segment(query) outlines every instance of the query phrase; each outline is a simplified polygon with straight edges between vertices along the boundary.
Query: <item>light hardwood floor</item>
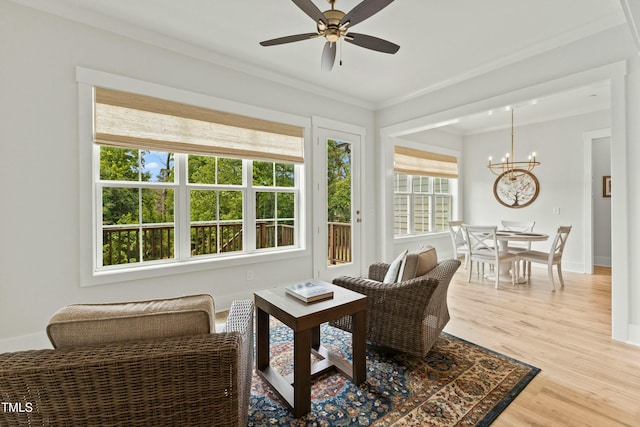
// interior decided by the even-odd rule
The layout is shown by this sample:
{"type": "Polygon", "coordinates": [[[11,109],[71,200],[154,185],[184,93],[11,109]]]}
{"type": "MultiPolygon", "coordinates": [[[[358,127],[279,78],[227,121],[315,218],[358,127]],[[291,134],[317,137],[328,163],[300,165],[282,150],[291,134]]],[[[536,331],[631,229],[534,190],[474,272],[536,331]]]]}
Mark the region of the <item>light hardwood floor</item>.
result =
{"type": "Polygon", "coordinates": [[[495,289],[492,281],[475,277],[467,284],[465,271],[461,266],[450,286],[448,299],[451,316],[446,332],[538,367],[542,370],[497,419],[492,426],[640,426],[640,347],[611,340],[611,279],[610,268],[597,268],[594,275],[564,272],[565,287],[552,292],[545,269],[533,269],[531,285],[518,285],[514,288],[506,282],[501,289],[495,289]]]}

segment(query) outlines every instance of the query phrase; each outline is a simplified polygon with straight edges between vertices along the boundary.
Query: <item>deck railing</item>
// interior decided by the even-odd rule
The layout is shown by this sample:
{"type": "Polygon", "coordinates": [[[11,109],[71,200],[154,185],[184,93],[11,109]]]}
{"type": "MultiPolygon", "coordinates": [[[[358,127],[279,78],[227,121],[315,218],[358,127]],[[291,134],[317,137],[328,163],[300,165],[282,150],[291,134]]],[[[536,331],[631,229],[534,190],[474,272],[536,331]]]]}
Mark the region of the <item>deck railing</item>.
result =
{"type": "Polygon", "coordinates": [[[328,262],[333,265],[341,263],[347,263],[351,262],[351,225],[348,223],[328,222],[328,262]]]}
{"type": "MultiPolygon", "coordinates": [[[[140,262],[141,256],[140,245],[142,244],[142,259],[146,261],[173,258],[175,241],[174,226],[167,224],[142,225],[143,227],[124,225],[106,226],[103,230],[103,266],[140,262]]],[[[222,224],[210,223],[191,224],[191,256],[239,251],[243,251],[243,231],[241,222],[231,222],[222,224]]],[[[351,241],[350,224],[332,222],[328,224],[328,263],[333,264],[351,262],[351,241]]],[[[279,224],[277,228],[273,223],[261,222],[256,224],[256,249],[278,246],[294,246],[294,226],[279,224]]]]}

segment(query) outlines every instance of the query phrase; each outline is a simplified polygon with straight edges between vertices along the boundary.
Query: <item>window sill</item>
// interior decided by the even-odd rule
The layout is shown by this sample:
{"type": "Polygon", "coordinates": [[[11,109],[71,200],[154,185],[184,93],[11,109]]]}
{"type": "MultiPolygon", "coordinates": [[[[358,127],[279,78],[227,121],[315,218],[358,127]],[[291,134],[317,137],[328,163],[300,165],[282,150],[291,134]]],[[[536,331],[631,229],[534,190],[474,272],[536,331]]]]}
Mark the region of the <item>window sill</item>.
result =
{"type": "Polygon", "coordinates": [[[418,241],[426,239],[438,238],[442,238],[449,235],[449,231],[442,231],[440,232],[428,233],[397,236],[394,236],[394,242],[407,242],[418,241]]]}
{"type": "Polygon", "coordinates": [[[223,257],[192,259],[167,263],[148,265],[122,269],[105,270],[83,275],[80,286],[85,287],[110,284],[158,277],[172,275],[240,266],[246,266],[251,264],[284,260],[300,257],[309,256],[310,252],[302,247],[274,252],[262,252],[223,257]]]}

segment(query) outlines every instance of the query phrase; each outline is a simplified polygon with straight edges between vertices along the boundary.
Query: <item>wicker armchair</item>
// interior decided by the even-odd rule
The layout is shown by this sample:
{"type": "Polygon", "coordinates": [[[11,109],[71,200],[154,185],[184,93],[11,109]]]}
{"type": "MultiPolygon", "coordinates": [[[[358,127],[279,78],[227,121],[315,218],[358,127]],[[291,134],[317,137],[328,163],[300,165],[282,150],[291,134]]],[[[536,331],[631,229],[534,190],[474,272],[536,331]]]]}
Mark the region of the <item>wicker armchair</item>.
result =
{"type": "Polygon", "coordinates": [[[252,373],[253,351],[253,301],[238,301],[233,303],[224,332],[192,336],[161,338],[50,350],[34,350],[0,354],[0,400],[14,405],[0,411],[0,426],[178,426],[246,426],[252,373]]]}
{"type": "MultiPolygon", "coordinates": [[[[457,258],[439,262],[436,267],[421,276],[397,283],[385,284],[383,280],[389,268],[389,264],[375,263],[369,267],[369,279],[361,279],[343,276],[334,279],[333,283],[368,296],[367,327],[367,339],[371,345],[392,349],[412,355],[422,357],[426,355],[450,318],[447,305],[447,292],[450,281],[461,263],[457,258]]],[[[351,328],[351,318],[347,316],[330,323],[331,325],[350,332],[351,328]]]]}

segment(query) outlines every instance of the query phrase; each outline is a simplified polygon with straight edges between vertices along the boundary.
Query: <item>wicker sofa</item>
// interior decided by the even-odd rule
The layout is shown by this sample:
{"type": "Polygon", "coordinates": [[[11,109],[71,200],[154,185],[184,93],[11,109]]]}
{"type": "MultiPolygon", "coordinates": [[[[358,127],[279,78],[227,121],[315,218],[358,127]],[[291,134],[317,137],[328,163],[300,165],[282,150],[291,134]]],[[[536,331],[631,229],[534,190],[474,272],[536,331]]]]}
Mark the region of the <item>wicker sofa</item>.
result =
{"type": "MultiPolygon", "coordinates": [[[[424,358],[450,318],[447,305],[447,292],[450,281],[461,264],[456,258],[437,262],[434,248],[406,255],[413,268],[406,269],[397,283],[383,283],[391,264],[377,263],[369,266],[369,278],[355,278],[344,276],[334,279],[333,283],[368,296],[367,329],[367,340],[371,345],[386,348],[424,358]]],[[[351,318],[347,316],[330,323],[331,325],[350,332],[351,328],[351,318]]]]}
{"type": "MultiPolygon", "coordinates": [[[[202,319],[210,324],[208,333],[201,333],[199,326],[192,329],[197,335],[186,334],[170,325],[177,323],[188,324],[175,309],[176,299],[136,303],[126,308],[143,312],[134,319],[121,316],[117,319],[123,334],[128,330],[135,336],[143,330],[154,338],[124,340],[110,332],[100,338],[104,342],[82,345],[78,341],[83,333],[90,340],[110,329],[95,320],[113,322],[113,318],[107,319],[94,315],[87,321],[85,307],[75,306],[65,312],[56,314],[50,323],[48,332],[56,349],[24,351],[0,354],[0,400],[14,405],[0,412],[0,426],[238,426],[246,426],[253,362],[253,301],[238,301],[233,303],[224,332],[215,333],[213,303],[211,298],[211,310],[193,310],[185,316],[202,319]]],[[[114,306],[99,307],[100,314],[113,310],[114,306]]]]}

